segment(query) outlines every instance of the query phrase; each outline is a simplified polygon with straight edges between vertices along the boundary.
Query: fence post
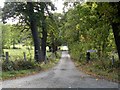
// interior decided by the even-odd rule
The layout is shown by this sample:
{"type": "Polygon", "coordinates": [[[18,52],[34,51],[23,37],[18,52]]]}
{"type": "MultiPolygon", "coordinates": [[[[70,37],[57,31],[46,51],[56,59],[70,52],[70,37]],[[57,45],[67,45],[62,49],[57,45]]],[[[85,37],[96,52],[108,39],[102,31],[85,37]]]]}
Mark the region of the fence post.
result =
{"type": "Polygon", "coordinates": [[[90,52],[86,52],[86,60],[88,64],[90,60],[90,52]]]}
{"type": "Polygon", "coordinates": [[[47,56],[45,56],[45,61],[44,61],[46,65],[47,63],[47,56]]]}
{"type": "Polygon", "coordinates": [[[114,56],[112,56],[112,67],[114,64],[114,60],[115,62],[114,56]]]}
{"type": "Polygon", "coordinates": [[[24,61],[26,61],[26,54],[27,53],[23,52],[24,56],[24,61]]]}
{"type": "Polygon", "coordinates": [[[9,62],[9,54],[10,53],[6,52],[6,62],[9,62]]]}

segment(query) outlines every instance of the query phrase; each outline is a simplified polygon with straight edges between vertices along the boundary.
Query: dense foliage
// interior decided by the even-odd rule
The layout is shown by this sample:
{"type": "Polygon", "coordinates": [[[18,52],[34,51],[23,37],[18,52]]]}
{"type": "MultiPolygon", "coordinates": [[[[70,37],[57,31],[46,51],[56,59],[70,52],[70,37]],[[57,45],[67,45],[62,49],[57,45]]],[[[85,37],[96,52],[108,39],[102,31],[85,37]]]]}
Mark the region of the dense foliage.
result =
{"type": "MultiPolygon", "coordinates": [[[[58,48],[58,46],[63,45],[68,45],[70,54],[72,58],[83,65],[86,65],[95,68],[99,70],[105,70],[108,72],[112,71],[116,71],[116,69],[120,68],[119,63],[120,65],[120,10],[120,2],[113,3],[107,2],[98,3],[96,2],[88,2],[83,4],[77,3],[64,3],[64,11],[66,7],[69,8],[67,12],[65,10],[63,14],[56,13],[52,14],[51,10],[50,12],[50,6],[53,11],[55,8],[53,4],[48,2],[26,2],[28,3],[21,2],[17,3],[17,2],[12,3],[8,2],[6,2],[2,13],[3,17],[2,18],[3,23],[6,23],[7,18],[18,18],[19,22],[15,25],[2,25],[2,34],[3,40],[2,47],[4,48],[8,48],[12,45],[15,50],[15,44],[17,44],[21,43],[25,45],[27,45],[31,47],[34,46],[34,52],[35,60],[38,61],[45,61],[45,64],[47,59],[46,56],[46,46],[48,46],[51,52],[56,54],[56,52],[58,48]],[[89,50],[93,50],[96,52],[90,52],[90,63],[86,62],[86,52],[89,50]]],[[[23,63],[19,62],[21,63],[17,63],[19,67],[25,69],[30,67],[34,68],[34,65],[30,63],[26,62],[23,63]],[[23,66],[27,65],[27,67],[23,66]]],[[[14,66],[12,62],[11,62],[6,65],[5,70],[14,70],[14,66]]],[[[2,66],[5,66],[4,62],[2,66]]]]}
{"type": "MultiPolygon", "coordinates": [[[[117,43],[116,39],[117,40],[119,41],[119,34],[116,38],[115,35],[117,36],[117,34],[114,33],[118,30],[120,34],[119,27],[117,30],[113,28],[112,23],[116,23],[115,22],[119,23],[119,16],[117,16],[120,9],[116,7],[120,4],[118,3],[86,3],[81,5],[77,3],[70,6],[72,7],[65,13],[64,17],[65,17],[63,29],[64,29],[63,34],[64,38],[66,41],[68,45],[71,55],[71,57],[75,59],[76,60],[84,61],[85,63],[86,58],[86,54],[87,50],[94,50],[98,51],[96,52],[91,53],[91,60],[99,60],[102,62],[102,66],[105,66],[105,62],[112,62],[112,56],[114,56],[117,61],[119,60],[116,53],[118,50],[118,56],[119,54],[119,46],[115,43],[117,43]],[[116,46],[116,44],[117,45],[117,49],[116,46]]],[[[68,3],[67,5],[69,5],[68,3]]]]}

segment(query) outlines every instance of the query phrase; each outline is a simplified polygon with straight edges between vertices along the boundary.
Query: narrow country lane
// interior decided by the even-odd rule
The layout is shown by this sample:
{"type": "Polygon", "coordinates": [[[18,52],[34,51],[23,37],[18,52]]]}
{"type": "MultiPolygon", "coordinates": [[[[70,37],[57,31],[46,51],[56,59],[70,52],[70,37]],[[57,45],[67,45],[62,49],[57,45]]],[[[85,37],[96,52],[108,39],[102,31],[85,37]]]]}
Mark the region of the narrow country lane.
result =
{"type": "Polygon", "coordinates": [[[62,53],[62,57],[57,66],[56,66],[48,71],[42,72],[35,75],[25,77],[13,80],[7,80],[2,82],[2,88],[118,88],[118,84],[113,82],[110,82],[106,80],[100,79],[101,80],[96,80],[96,78],[94,78],[91,76],[79,71],[80,70],[77,70],[74,64],[71,60],[69,55],[67,51],[63,51],[62,53]]]}

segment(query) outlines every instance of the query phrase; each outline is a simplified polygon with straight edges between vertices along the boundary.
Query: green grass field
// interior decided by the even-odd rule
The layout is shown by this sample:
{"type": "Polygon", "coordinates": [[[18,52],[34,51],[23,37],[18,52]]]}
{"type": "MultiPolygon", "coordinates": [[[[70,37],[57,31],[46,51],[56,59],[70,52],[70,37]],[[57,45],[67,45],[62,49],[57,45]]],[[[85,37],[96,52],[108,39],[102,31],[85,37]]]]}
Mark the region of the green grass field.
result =
{"type": "MultiPolygon", "coordinates": [[[[34,50],[33,46],[32,49],[28,49],[28,46],[16,45],[17,46],[15,47],[19,49],[5,49],[3,50],[4,52],[4,56],[7,51],[9,54],[9,60],[15,61],[13,60],[19,60],[24,58],[24,56],[23,52],[27,53],[26,54],[26,58],[30,58],[29,59],[31,58],[33,61],[34,57],[34,50]]],[[[47,56],[47,57],[51,55],[52,53],[51,52],[47,52],[47,56]]],[[[46,46],[47,51],[49,50],[48,46],[47,48],[46,46]]]]}
{"type": "MultiPolygon", "coordinates": [[[[15,45],[15,47],[19,49],[12,49],[12,47],[11,45],[11,49],[3,49],[4,53],[4,56],[7,51],[9,54],[9,60],[13,60],[12,61],[16,60],[20,60],[24,59],[24,55],[23,52],[27,53],[26,54],[26,58],[29,59],[33,60],[34,58],[34,47],[30,47],[33,49],[28,49],[28,47],[31,48],[28,46],[24,46],[21,44],[15,45]]],[[[66,46],[62,46],[61,45],[60,50],[67,50],[67,47],[66,46]]],[[[47,54],[47,58],[48,57],[53,53],[50,52],[45,53],[47,54]]],[[[46,51],[49,51],[49,49],[50,48],[46,47],[46,51]]],[[[4,57],[3,59],[5,59],[4,57]]]]}

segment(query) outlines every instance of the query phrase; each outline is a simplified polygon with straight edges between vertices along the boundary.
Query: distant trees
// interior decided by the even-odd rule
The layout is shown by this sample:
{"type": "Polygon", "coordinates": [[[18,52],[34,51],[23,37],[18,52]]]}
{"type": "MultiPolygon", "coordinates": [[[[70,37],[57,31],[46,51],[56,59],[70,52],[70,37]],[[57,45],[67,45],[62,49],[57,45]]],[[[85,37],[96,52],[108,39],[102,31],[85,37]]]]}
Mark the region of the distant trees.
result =
{"type": "Polygon", "coordinates": [[[59,45],[60,47],[63,42],[61,38],[63,36],[61,30],[62,32],[61,26],[62,28],[61,24],[61,20],[63,16],[62,14],[58,13],[54,13],[53,16],[52,14],[50,18],[47,18],[47,26],[49,30],[48,33],[48,38],[47,43],[48,45],[51,49],[54,54],[57,50],[58,48],[59,45]]]}
{"type": "Polygon", "coordinates": [[[17,44],[20,40],[20,31],[16,32],[16,27],[13,25],[5,25],[1,24],[2,40],[2,48],[5,49],[6,48],[10,48],[10,47],[12,44],[14,49],[15,48],[15,44],[17,44]]]}

